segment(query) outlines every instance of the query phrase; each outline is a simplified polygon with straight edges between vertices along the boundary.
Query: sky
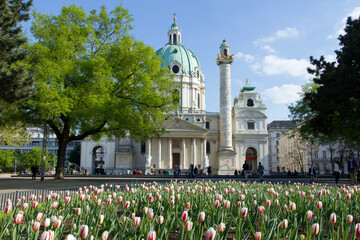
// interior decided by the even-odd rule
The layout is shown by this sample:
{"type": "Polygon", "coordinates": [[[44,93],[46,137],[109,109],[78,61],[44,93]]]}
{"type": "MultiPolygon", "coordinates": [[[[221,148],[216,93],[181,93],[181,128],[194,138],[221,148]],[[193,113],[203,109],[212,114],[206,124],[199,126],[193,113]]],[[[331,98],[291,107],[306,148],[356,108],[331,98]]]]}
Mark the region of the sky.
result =
{"type": "MultiPolygon", "coordinates": [[[[343,31],[347,17],[358,18],[360,14],[360,2],[356,0],[304,0],[300,1],[278,0],[274,1],[264,0],[181,0],[175,1],[161,0],[33,0],[33,9],[39,13],[58,15],[62,7],[74,4],[83,7],[88,14],[92,9],[98,10],[104,5],[109,11],[120,5],[128,10],[134,19],[131,34],[156,50],[164,46],[168,41],[167,33],[173,21],[173,14],[176,13],[177,22],[182,32],[182,44],[194,52],[200,62],[202,71],[205,76],[206,94],[206,110],[210,112],[219,112],[219,67],[215,64],[220,45],[225,38],[230,45],[230,53],[234,55],[234,61],[231,68],[232,99],[238,96],[248,77],[249,84],[255,86],[267,109],[268,123],[277,120],[289,120],[289,113],[288,106],[300,99],[301,86],[310,81],[311,77],[307,72],[307,68],[311,66],[308,58],[313,55],[317,60],[322,54],[329,61],[335,61],[335,55],[334,51],[339,49],[338,37],[343,31]]],[[[24,23],[24,29],[31,40],[30,26],[32,22],[24,23]]]]}

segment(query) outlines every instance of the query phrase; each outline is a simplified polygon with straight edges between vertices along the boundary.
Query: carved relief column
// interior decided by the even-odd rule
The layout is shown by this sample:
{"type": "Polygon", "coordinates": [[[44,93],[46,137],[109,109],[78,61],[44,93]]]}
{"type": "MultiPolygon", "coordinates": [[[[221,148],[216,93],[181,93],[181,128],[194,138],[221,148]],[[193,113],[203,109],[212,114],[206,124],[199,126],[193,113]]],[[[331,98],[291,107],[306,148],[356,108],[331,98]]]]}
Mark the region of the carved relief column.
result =
{"type": "Polygon", "coordinates": [[[182,152],[181,157],[181,163],[179,163],[183,166],[183,170],[186,167],[188,167],[187,163],[185,162],[186,160],[186,155],[185,157],[186,149],[186,138],[182,138],[182,141],[181,154],[182,152]]]}
{"type": "Polygon", "coordinates": [[[169,159],[169,163],[168,165],[171,170],[173,168],[172,163],[172,140],[170,136],[168,139],[169,145],[168,143],[169,150],[168,148],[169,153],[168,157],[169,159]]]}
{"type": "Polygon", "coordinates": [[[195,167],[196,163],[196,138],[194,138],[196,137],[192,138],[192,144],[193,152],[192,161],[191,161],[194,165],[195,167]]]}
{"type": "Polygon", "coordinates": [[[162,163],[161,154],[161,138],[158,138],[158,160],[159,166],[157,167],[162,168],[163,167],[162,163]]]}

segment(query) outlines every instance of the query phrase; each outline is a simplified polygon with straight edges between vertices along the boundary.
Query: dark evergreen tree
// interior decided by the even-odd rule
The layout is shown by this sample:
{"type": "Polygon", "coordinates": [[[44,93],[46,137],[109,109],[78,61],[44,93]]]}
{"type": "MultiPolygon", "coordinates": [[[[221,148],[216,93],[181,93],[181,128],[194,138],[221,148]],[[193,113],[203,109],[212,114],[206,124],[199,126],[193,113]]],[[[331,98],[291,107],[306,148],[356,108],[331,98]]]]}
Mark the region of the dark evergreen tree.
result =
{"type": "Polygon", "coordinates": [[[26,98],[31,93],[33,80],[24,65],[20,62],[26,58],[27,52],[22,47],[26,42],[26,38],[22,32],[20,22],[29,20],[29,10],[33,0],[25,1],[21,0],[0,0],[0,85],[1,89],[0,94],[0,108],[2,100],[3,101],[11,103],[26,98]]]}

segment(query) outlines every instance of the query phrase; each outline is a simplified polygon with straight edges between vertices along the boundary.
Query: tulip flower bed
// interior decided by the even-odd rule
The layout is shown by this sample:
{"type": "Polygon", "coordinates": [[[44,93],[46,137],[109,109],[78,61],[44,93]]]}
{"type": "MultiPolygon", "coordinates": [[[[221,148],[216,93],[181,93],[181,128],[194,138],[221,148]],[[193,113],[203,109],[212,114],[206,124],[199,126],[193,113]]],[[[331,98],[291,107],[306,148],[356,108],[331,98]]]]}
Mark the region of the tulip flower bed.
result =
{"type": "Polygon", "coordinates": [[[46,201],[40,204],[36,201],[43,196],[32,196],[28,199],[19,199],[15,204],[9,201],[0,221],[0,239],[86,239],[208,239],[257,239],[360,239],[359,215],[360,211],[360,189],[353,187],[336,188],[322,185],[306,185],[296,184],[292,185],[264,183],[244,183],[232,181],[202,182],[174,182],[165,185],[156,183],[127,186],[122,191],[119,186],[103,185],[99,187],[90,186],[79,189],[76,193],[67,192],[65,199],[60,199],[58,194],[54,193],[45,197],[46,201]]]}

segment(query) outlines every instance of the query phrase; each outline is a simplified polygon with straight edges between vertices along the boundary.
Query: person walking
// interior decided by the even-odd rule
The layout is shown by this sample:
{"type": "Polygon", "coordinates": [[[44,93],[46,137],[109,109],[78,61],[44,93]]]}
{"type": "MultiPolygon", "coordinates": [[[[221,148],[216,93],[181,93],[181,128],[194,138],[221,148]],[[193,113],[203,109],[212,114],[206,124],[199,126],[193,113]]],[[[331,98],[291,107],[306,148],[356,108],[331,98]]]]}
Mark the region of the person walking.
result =
{"type": "Polygon", "coordinates": [[[262,162],[259,162],[258,169],[257,170],[260,178],[260,182],[263,182],[264,166],[260,163],[262,162]]]}
{"type": "Polygon", "coordinates": [[[358,166],[356,162],[355,162],[351,156],[349,156],[348,159],[348,171],[350,175],[351,184],[353,185],[357,185],[357,176],[358,166]]]}
{"type": "Polygon", "coordinates": [[[339,176],[340,178],[340,173],[342,166],[337,157],[334,160],[334,168],[335,184],[336,188],[338,186],[339,176]]]}
{"type": "Polygon", "coordinates": [[[211,177],[212,175],[212,167],[210,166],[208,166],[207,169],[208,176],[211,177]]]}
{"type": "Polygon", "coordinates": [[[36,173],[37,175],[39,171],[39,167],[36,162],[31,168],[32,176],[32,180],[36,180],[36,173]]]}
{"type": "Polygon", "coordinates": [[[308,173],[310,177],[310,183],[313,183],[314,181],[314,177],[316,177],[316,170],[313,165],[312,163],[310,169],[309,167],[309,172],[308,173]]]}
{"type": "Polygon", "coordinates": [[[247,176],[249,168],[249,165],[247,161],[245,161],[245,163],[243,165],[243,170],[245,178],[245,181],[247,181],[247,176]]]}
{"type": "Polygon", "coordinates": [[[194,175],[195,179],[197,179],[199,171],[198,170],[197,166],[195,166],[194,171],[194,175]]]}

